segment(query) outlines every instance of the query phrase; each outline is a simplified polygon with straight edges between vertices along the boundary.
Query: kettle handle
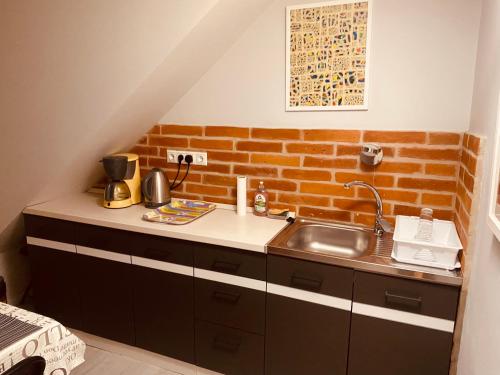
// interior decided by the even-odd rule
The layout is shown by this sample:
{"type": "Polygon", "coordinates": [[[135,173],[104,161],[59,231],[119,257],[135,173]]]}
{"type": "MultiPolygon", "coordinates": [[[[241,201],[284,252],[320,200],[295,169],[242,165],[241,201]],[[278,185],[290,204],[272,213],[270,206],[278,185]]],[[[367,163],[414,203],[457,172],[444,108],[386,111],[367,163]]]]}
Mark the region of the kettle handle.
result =
{"type": "Polygon", "coordinates": [[[151,200],[152,199],[151,196],[148,191],[148,185],[153,175],[154,174],[150,173],[143,179],[142,186],[142,190],[143,194],[147,200],[151,200]]]}

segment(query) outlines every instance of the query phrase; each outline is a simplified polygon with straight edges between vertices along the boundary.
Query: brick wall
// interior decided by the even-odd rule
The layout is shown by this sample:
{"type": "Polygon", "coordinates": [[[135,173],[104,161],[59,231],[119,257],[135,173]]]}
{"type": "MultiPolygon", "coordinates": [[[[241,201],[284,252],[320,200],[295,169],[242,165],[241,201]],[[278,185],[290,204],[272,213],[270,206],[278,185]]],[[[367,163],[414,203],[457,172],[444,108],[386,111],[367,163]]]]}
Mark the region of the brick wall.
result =
{"type": "Polygon", "coordinates": [[[478,203],[479,184],[480,185],[479,165],[481,154],[481,139],[473,134],[465,133],[463,137],[458,179],[457,180],[457,191],[455,205],[455,213],[454,220],[462,242],[465,248],[467,248],[472,237],[472,229],[473,225],[471,223],[472,215],[476,208],[474,203],[478,203]]]}
{"type": "Polygon", "coordinates": [[[297,211],[298,215],[360,224],[373,225],[375,204],[369,192],[362,188],[347,190],[343,188],[343,183],[355,179],[366,181],[378,188],[384,201],[385,214],[391,219],[397,214],[418,215],[421,207],[433,207],[437,218],[451,220],[454,216],[460,161],[462,133],[387,131],[277,129],[210,126],[157,125],[150,130],[131,151],[140,154],[143,174],[153,167],[164,168],[171,180],[175,176],[176,165],[165,163],[166,148],[198,150],[208,151],[209,164],[205,167],[193,166],[186,182],[174,192],[174,196],[232,204],[236,201],[236,175],[245,175],[249,177],[249,204],[259,180],[263,180],[270,194],[271,207],[285,207],[297,211]],[[361,142],[376,142],[384,147],[384,161],[378,167],[370,167],[360,164],[359,155],[361,142]]]}

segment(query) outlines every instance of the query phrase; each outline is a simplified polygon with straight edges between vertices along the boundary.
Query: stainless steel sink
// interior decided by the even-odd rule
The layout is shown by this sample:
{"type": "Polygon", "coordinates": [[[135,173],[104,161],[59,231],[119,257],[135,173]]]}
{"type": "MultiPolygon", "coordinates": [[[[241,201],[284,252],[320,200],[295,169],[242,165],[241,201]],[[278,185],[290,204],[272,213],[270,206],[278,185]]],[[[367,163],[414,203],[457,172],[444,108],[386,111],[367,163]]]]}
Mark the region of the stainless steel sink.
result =
{"type": "Polygon", "coordinates": [[[419,280],[423,280],[452,285],[461,285],[461,271],[450,271],[435,269],[419,266],[401,264],[391,258],[391,254],[393,245],[392,234],[387,232],[379,237],[374,233],[373,228],[369,228],[351,225],[327,222],[311,219],[297,218],[293,224],[287,226],[273,239],[266,246],[267,252],[272,255],[285,256],[310,261],[350,268],[361,271],[365,271],[419,280]]]}
{"type": "Polygon", "coordinates": [[[361,256],[372,250],[376,243],[376,236],[371,232],[362,229],[331,225],[321,224],[311,224],[300,225],[296,230],[291,233],[285,245],[289,248],[305,251],[324,253],[330,254],[342,257],[353,258],[361,256]]]}

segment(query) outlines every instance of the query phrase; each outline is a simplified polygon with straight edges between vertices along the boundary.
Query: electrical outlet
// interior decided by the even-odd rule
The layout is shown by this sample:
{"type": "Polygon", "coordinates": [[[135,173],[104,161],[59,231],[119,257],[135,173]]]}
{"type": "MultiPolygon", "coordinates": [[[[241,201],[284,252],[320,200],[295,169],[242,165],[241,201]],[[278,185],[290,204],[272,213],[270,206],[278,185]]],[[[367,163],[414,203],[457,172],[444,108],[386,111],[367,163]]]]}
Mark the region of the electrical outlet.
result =
{"type": "Polygon", "coordinates": [[[178,155],[183,155],[184,159],[181,164],[186,164],[185,159],[187,155],[192,155],[193,159],[192,165],[199,165],[206,166],[208,162],[207,152],[193,152],[185,150],[167,150],[167,162],[169,163],[178,164],[178,155]]]}

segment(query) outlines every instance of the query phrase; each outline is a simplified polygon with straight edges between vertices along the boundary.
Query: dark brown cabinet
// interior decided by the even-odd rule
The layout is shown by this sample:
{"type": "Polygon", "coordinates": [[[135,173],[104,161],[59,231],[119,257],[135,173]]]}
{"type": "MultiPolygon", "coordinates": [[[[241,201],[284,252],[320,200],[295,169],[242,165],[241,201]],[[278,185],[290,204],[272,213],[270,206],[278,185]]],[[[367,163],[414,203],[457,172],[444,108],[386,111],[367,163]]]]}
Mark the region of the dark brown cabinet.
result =
{"type": "Polygon", "coordinates": [[[268,255],[268,286],[266,320],[266,375],[294,375],[311,374],[320,375],[346,374],[349,337],[350,313],[353,274],[352,270],[281,257],[268,255]]]}
{"type": "Polygon", "coordinates": [[[364,375],[368,373],[395,375],[405,374],[410,375],[446,375],[449,371],[454,325],[458,300],[459,288],[439,285],[360,272],[356,271],[349,357],[349,375],[364,375]]]}
{"type": "Polygon", "coordinates": [[[373,374],[396,375],[447,375],[460,288],[356,271],[352,269],[281,256],[265,254],[30,215],[25,215],[25,221],[32,271],[36,310],[73,328],[138,347],[229,375],[304,375],[360,375],[373,374]]]}
{"type": "Polygon", "coordinates": [[[92,334],[131,345],[135,344],[133,320],[133,282],[132,265],[116,261],[104,259],[92,256],[78,255],[78,265],[76,274],[78,279],[82,310],[83,330],[92,334]]]}
{"type": "Polygon", "coordinates": [[[77,254],[54,249],[30,245],[28,249],[32,272],[32,282],[34,293],[36,310],[42,314],[51,317],[69,327],[78,329],[82,329],[80,298],[78,288],[78,281],[75,277],[75,269],[77,269],[77,254]]]}

